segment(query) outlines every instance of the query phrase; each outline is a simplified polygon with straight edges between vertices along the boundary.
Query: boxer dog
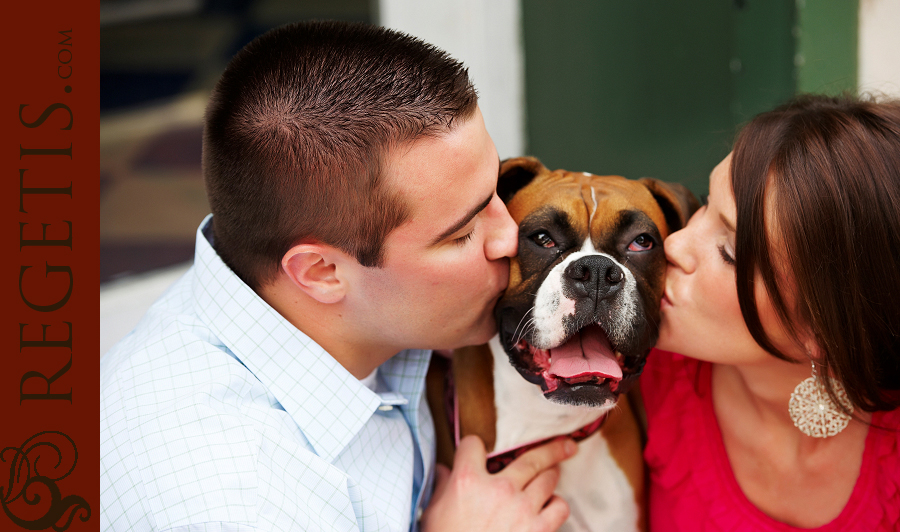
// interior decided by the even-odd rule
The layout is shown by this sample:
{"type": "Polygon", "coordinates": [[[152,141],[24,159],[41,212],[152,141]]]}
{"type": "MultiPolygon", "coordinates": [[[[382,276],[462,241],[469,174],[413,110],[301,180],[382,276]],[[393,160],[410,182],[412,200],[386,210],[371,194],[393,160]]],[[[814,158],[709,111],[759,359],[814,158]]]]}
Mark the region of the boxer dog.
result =
{"type": "Polygon", "coordinates": [[[647,178],[638,180],[548,169],[535,158],[521,157],[502,162],[497,190],[519,227],[518,255],[510,261],[510,284],[495,309],[499,333],[488,345],[455,350],[451,364],[443,357],[435,356],[428,377],[428,394],[435,421],[439,461],[450,467],[456,442],[467,434],[479,434],[489,452],[488,469],[495,473],[526,450],[554,438],[567,435],[580,442],[578,455],[561,464],[561,474],[556,493],[569,503],[571,512],[563,531],[621,531],[644,529],[644,478],[641,429],[627,398],[620,400],[640,375],[647,355],[656,342],[666,263],[662,245],[667,235],[684,226],[699,204],[685,187],[647,178]]]}

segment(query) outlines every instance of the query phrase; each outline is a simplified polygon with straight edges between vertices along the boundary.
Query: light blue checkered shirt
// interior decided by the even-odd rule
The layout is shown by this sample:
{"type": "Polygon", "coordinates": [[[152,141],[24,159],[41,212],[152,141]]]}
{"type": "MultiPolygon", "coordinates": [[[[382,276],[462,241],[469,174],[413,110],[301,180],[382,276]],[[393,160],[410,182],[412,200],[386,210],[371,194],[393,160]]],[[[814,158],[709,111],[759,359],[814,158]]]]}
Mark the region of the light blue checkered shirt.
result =
{"type": "Polygon", "coordinates": [[[369,389],[262,300],[223,263],[204,236],[210,217],[198,228],[194,266],[153,305],[134,331],[101,359],[101,530],[127,531],[335,530],[394,531],[416,530],[418,509],[427,504],[431,491],[434,451],[433,423],[422,393],[430,352],[413,349],[399,353],[378,369],[375,391],[369,389]]]}

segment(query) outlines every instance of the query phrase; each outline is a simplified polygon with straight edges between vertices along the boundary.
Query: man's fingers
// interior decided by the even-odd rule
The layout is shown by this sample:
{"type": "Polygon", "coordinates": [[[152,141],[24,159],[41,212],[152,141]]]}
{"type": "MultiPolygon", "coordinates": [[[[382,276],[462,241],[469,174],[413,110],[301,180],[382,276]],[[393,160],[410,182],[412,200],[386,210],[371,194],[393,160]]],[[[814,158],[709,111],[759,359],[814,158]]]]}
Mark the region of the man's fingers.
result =
{"type": "Polygon", "coordinates": [[[440,498],[440,496],[447,487],[451,471],[449,468],[442,464],[436,464],[435,473],[435,478],[434,497],[440,498]]]}
{"type": "Polygon", "coordinates": [[[518,457],[503,470],[497,474],[509,478],[519,490],[526,486],[539,474],[543,471],[574,455],[577,450],[577,446],[570,438],[553,441],[530,450],[518,457]]]}
{"type": "Polygon", "coordinates": [[[476,436],[469,436],[461,440],[455,456],[453,469],[449,474],[443,466],[438,465],[435,492],[422,518],[422,530],[510,530],[536,532],[552,532],[558,529],[569,515],[569,507],[563,500],[552,494],[559,481],[560,470],[557,464],[575,453],[576,445],[570,439],[555,441],[533,449],[516,459],[498,474],[490,475],[486,468],[486,451],[482,440],[476,436]]]}
{"type": "Polygon", "coordinates": [[[551,497],[559,481],[560,475],[560,470],[558,466],[552,466],[538,474],[523,490],[525,495],[530,502],[535,512],[540,511],[545,505],[551,497]]]}
{"type": "Polygon", "coordinates": [[[485,467],[487,453],[483,441],[477,435],[469,435],[461,438],[454,457],[454,470],[460,464],[472,465],[481,464],[483,470],[485,467]]]}
{"type": "Polygon", "coordinates": [[[568,504],[558,496],[553,495],[550,500],[538,516],[538,520],[532,528],[532,530],[545,531],[555,531],[559,529],[568,517],[570,512],[568,504]]]}

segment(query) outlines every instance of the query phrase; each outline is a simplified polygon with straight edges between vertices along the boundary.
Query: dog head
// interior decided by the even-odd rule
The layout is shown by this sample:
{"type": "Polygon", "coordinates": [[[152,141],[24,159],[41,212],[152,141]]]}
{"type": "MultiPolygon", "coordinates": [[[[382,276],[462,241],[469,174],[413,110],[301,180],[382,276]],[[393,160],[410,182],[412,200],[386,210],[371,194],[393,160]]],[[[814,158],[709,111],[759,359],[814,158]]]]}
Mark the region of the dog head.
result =
{"type": "Polygon", "coordinates": [[[501,343],[515,369],[528,381],[540,386],[546,398],[559,403],[608,407],[635,382],[658,336],[659,308],[665,280],[666,261],[662,244],[667,235],[684,226],[699,203],[685,187],[648,178],[633,181],[619,176],[599,176],[580,172],[550,171],[535,158],[522,157],[503,161],[497,190],[519,227],[518,256],[511,260],[509,286],[495,309],[501,343]]]}

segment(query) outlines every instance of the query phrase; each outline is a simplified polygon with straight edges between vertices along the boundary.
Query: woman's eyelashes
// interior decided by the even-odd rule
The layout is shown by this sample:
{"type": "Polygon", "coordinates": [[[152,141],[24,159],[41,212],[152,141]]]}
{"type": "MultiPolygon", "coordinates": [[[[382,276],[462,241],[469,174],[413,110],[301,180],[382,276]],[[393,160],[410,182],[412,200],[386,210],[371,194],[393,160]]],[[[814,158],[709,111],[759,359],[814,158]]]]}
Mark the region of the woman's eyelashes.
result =
{"type": "MultiPolygon", "coordinates": [[[[724,244],[717,245],[717,249],[723,261],[730,266],[734,266],[736,263],[734,257],[730,255],[726,249],[724,244]]],[[[709,195],[701,195],[700,198],[700,209],[708,208],[708,203],[709,195]]]]}
{"type": "Polygon", "coordinates": [[[724,245],[718,245],[718,250],[721,257],[724,262],[732,267],[736,264],[735,260],[726,250],[724,245]]]}

